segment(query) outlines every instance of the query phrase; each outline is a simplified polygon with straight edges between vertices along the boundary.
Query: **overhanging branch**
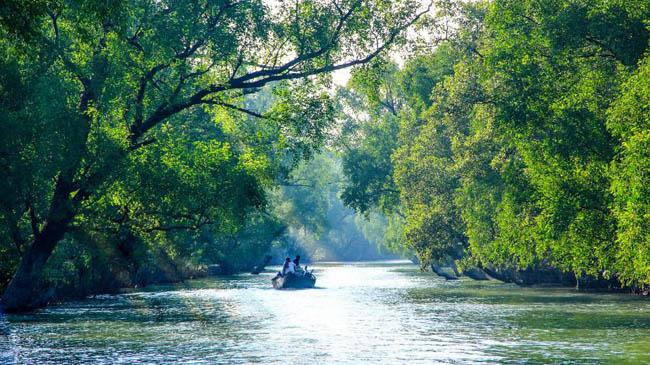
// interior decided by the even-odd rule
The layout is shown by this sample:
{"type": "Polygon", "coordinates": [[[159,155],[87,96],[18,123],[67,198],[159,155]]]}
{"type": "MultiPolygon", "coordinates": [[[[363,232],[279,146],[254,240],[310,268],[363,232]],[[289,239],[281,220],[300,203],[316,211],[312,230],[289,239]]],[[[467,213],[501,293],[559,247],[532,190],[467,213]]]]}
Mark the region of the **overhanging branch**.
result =
{"type": "Polygon", "coordinates": [[[254,111],[237,106],[232,104],[217,100],[205,100],[201,103],[220,106],[241,112],[257,118],[270,120],[272,119],[270,116],[264,115],[254,111]]]}
{"type": "MultiPolygon", "coordinates": [[[[418,20],[431,9],[432,3],[425,10],[419,13],[412,19],[401,26],[397,27],[390,32],[388,38],[378,47],[366,56],[362,58],[336,64],[332,64],[320,67],[298,71],[293,71],[296,66],[307,62],[323,55],[334,47],[347,20],[353,12],[355,5],[350,9],[341,18],[328,45],[312,52],[300,55],[279,67],[271,68],[265,68],[230,79],[227,83],[213,85],[197,91],[192,95],[184,100],[173,104],[163,103],[147,118],[140,124],[134,124],[130,127],[132,144],[137,144],[140,137],[153,127],[171,116],[191,107],[201,104],[212,103],[207,97],[222,92],[232,90],[254,90],[276,81],[300,79],[319,74],[326,73],[367,63],[393,44],[399,34],[418,20]]],[[[258,113],[229,104],[222,106],[237,110],[256,117],[265,117],[258,113]]]]}

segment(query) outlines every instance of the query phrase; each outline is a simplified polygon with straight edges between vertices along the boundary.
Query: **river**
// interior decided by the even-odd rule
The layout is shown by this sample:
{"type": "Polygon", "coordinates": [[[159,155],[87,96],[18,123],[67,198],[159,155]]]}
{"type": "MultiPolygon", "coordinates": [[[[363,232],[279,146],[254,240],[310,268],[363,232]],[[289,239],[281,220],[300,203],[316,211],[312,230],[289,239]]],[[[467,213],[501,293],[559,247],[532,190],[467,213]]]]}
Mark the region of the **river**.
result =
{"type": "Polygon", "coordinates": [[[429,273],[421,273],[416,266],[406,262],[383,262],[379,263],[333,263],[316,265],[317,289],[273,291],[270,284],[271,274],[208,278],[172,285],[150,287],[143,291],[117,295],[106,295],[43,309],[31,314],[3,316],[0,320],[0,363],[41,364],[163,363],[204,364],[271,363],[299,364],[368,363],[464,364],[481,363],[577,363],[588,364],[611,363],[650,363],[650,301],[627,295],[578,293],[569,289],[533,289],[495,282],[445,281],[429,273]]]}

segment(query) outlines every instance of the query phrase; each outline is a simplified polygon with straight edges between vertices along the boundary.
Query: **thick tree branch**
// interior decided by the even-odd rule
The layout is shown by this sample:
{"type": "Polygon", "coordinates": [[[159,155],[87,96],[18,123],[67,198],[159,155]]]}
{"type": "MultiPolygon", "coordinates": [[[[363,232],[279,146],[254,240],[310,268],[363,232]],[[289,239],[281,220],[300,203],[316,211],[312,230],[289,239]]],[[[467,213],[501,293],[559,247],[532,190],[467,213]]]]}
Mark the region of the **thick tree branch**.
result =
{"type": "Polygon", "coordinates": [[[29,213],[31,229],[34,236],[35,237],[39,235],[40,234],[39,227],[39,220],[31,203],[27,203],[27,208],[29,213]]]}
{"type": "Polygon", "coordinates": [[[273,119],[270,117],[244,108],[231,104],[222,101],[214,100],[204,100],[203,103],[206,104],[217,105],[244,113],[257,118],[264,119],[273,119]]]}
{"type": "Polygon", "coordinates": [[[138,149],[142,147],[144,147],[150,144],[157,142],[158,141],[154,138],[149,138],[139,142],[133,144],[129,147],[129,151],[137,150],[138,149]]]}
{"type": "Polygon", "coordinates": [[[139,125],[131,125],[131,143],[136,144],[140,137],[153,127],[171,116],[191,107],[209,102],[205,98],[211,95],[230,90],[258,89],[272,82],[284,80],[292,80],[304,78],[318,74],[326,73],[367,63],[393,44],[399,34],[418,20],[429,11],[432,5],[430,3],[426,10],[419,13],[408,22],[392,30],[386,40],[378,47],[365,57],[337,64],[333,64],[306,70],[292,72],[291,70],[296,66],[323,55],[334,46],[341,30],[349,17],[353,12],[353,8],[342,17],[342,21],[338,24],[332,38],[333,43],[316,51],[300,55],[279,67],[254,71],[230,80],[225,84],[218,84],[199,90],[184,100],[174,104],[163,103],[146,119],[139,125]]]}
{"type": "Polygon", "coordinates": [[[135,118],[134,125],[142,125],[143,115],[144,101],[146,89],[147,84],[151,81],[156,74],[168,66],[167,64],[158,64],[149,70],[145,75],[141,77],[135,103],[135,118]]]}

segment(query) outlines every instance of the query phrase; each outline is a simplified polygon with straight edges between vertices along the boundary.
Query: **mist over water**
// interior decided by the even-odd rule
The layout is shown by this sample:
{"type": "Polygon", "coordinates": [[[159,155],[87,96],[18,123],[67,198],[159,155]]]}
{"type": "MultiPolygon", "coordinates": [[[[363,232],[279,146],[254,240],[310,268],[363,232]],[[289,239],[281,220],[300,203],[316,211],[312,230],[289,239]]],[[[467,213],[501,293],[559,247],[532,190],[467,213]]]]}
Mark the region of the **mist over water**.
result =
{"type": "Polygon", "coordinates": [[[528,289],[500,283],[465,281],[447,282],[429,273],[421,273],[416,266],[406,262],[379,262],[375,263],[329,263],[316,265],[317,290],[271,290],[271,272],[259,276],[245,275],[189,281],[183,284],[152,287],[144,291],[121,295],[108,295],[43,309],[33,314],[4,316],[0,322],[0,362],[49,364],[72,363],[194,363],[198,364],[269,363],[441,363],[634,363],[650,362],[650,301],[623,295],[578,293],[567,289],[528,289]]]}

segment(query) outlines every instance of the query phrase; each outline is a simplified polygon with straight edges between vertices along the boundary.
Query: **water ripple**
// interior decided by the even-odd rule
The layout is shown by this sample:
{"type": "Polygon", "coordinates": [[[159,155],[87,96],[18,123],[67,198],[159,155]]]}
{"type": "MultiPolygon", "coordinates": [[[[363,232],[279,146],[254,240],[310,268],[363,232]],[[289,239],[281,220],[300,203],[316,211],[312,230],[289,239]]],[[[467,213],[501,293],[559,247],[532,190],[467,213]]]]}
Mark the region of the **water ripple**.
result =
{"type": "Polygon", "coordinates": [[[433,275],[419,272],[415,266],[402,262],[384,263],[320,264],[317,271],[319,289],[278,291],[270,289],[271,272],[258,276],[246,275],[190,281],[182,284],[152,287],[142,291],[119,295],[105,295],[42,310],[32,314],[0,316],[0,363],[77,364],[139,363],[144,364],[344,363],[434,363],[457,364],[490,363],[637,363],[650,361],[650,302],[627,296],[583,294],[563,289],[525,289],[493,282],[484,283],[469,281],[446,282],[433,275]]]}

